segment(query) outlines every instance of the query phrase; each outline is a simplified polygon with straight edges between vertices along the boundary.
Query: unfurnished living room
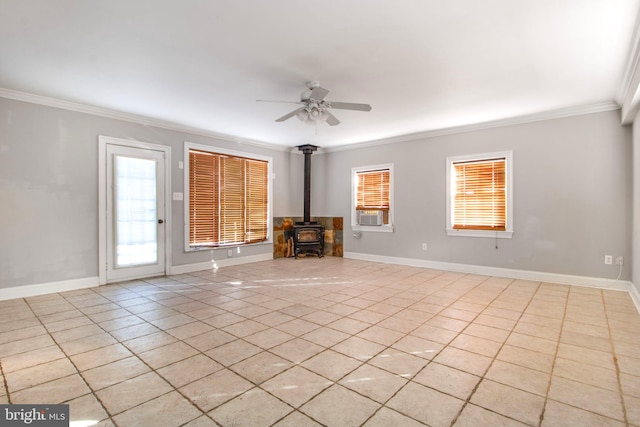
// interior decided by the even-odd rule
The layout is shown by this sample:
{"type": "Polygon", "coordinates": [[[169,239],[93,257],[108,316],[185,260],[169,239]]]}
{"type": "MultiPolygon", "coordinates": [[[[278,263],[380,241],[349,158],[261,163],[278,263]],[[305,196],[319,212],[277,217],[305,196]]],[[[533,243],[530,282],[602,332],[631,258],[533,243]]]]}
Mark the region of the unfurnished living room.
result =
{"type": "Polygon", "coordinates": [[[63,426],[340,426],[640,426],[640,133],[640,0],[336,1],[0,0],[0,425],[63,426]]]}

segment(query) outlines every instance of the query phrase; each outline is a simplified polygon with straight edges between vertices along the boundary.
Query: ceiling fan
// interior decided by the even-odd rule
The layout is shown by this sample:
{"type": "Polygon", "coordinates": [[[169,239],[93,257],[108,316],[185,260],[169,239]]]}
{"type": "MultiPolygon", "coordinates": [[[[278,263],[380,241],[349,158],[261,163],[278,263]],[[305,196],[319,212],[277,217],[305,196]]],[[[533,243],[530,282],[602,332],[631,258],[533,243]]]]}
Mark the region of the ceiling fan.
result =
{"type": "Polygon", "coordinates": [[[303,122],[307,124],[313,125],[321,122],[325,122],[331,126],[335,126],[341,123],[328,109],[339,109],[361,111],[370,111],[372,107],[368,104],[351,103],[341,102],[331,102],[324,99],[330,91],[321,87],[318,81],[310,81],[306,84],[308,89],[301,93],[299,102],[279,101],[269,101],[257,100],[263,102],[280,102],[293,103],[302,105],[303,106],[275,120],[277,122],[283,122],[294,116],[303,122]]]}

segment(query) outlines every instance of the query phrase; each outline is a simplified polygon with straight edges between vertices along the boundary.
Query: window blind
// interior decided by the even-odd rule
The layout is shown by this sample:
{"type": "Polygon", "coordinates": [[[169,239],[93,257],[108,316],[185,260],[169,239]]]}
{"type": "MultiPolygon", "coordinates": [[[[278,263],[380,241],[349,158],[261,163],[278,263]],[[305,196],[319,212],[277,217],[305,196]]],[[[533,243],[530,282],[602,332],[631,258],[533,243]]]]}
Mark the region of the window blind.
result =
{"type": "Polygon", "coordinates": [[[260,242],[267,240],[268,206],[268,162],[264,161],[189,149],[189,192],[190,233],[189,240],[190,246],[218,246],[231,244],[260,242]]]}
{"type": "Polygon", "coordinates": [[[388,169],[383,170],[365,171],[357,172],[357,193],[356,210],[381,210],[388,211],[390,206],[390,173],[388,169]]]}
{"type": "Polygon", "coordinates": [[[506,182],[505,171],[506,159],[502,158],[453,163],[455,184],[453,219],[453,229],[491,230],[502,231],[506,230],[506,182]]]}
{"type": "Polygon", "coordinates": [[[246,165],[246,179],[247,185],[246,208],[246,227],[247,233],[246,237],[247,243],[252,243],[267,240],[267,234],[268,193],[268,163],[263,161],[251,160],[247,160],[246,165]]]}
{"type": "Polygon", "coordinates": [[[189,242],[191,247],[202,244],[212,244],[219,241],[219,211],[217,202],[219,191],[218,181],[219,169],[219,156],[209,153],[190,150],[189,155],[189,195],[190,233],[189,242]]]}

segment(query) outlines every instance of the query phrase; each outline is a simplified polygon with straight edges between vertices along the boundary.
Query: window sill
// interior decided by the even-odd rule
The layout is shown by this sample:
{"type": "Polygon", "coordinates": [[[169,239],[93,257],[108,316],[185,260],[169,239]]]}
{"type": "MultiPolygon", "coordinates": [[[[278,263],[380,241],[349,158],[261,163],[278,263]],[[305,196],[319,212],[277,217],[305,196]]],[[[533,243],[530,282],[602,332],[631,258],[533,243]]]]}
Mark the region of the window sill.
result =
{"type": "Polygon", "coordinates": [[[502,231],[480,230],[453,229],[452,229],[446,229],[447,234],[448,236],[465,237],[495,238],[508,239],[512,238],[513,231],[502,231]]]}
{"type": "Polygon", "coordinates": [[[270,239],[265,241],[253,243],[236,243],[224,245],[214,246],[205,246],[207,245],[199,246],[185,246],[185,252],[213,251],[219,251],[233,249],[231,250],[236,250],[239,248],[245,248],[266,245],[273,245],[273,241],[270,239]]]}
{"type": "Polygon", "coordinates": [[[379,226],[365,226],[357,225],[352,224],[351,227],[354,232],[360,231],[361,232],[393,232],[393,226],[391,225],[379,226]]]}

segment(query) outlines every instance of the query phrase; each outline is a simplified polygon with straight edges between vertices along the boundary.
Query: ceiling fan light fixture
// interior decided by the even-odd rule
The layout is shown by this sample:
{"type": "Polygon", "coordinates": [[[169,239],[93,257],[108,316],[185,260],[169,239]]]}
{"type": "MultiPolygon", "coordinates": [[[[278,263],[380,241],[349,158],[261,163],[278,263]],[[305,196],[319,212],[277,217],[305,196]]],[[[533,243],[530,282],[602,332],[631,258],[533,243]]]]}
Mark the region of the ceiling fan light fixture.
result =
{"type": "Polygon", "coordinates": [[[300,121],[305,122],[309,119],[309,113],[306,109],[302,109],[296,113],[296,116],[300,121]]]}
{"type": "Polygon", "coordinates": [[[322,117],[322,112],[318,107],[314,106],[310,109],[309,114],[309,120],[316,121],[320,121],[322,117]]]}

